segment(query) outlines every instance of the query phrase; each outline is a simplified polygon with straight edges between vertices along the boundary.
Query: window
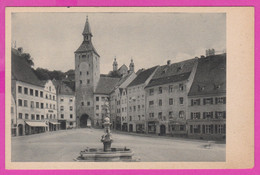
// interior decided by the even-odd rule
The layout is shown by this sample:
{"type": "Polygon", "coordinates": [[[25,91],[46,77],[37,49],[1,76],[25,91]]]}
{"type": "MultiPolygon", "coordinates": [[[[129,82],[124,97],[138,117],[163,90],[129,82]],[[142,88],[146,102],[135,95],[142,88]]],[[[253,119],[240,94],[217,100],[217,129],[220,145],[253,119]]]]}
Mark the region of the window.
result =
{"type": "Polygon", "coordinates": [[[70,114],[70,119],[72,119],[73,118],[73,114],[70,114]]]}
{"type": "Polygon", "coordinates": [[[154,101],[149,101],[149,107],[152,107],[154,105],[154,101]]]}
{"type": "Polygon", "coordinates": [[[40,120],[40,115],[37,114],[36,116],[36,120],[40,120]]]}
{"type": "Polygon", "coordinates": [[[87,106],[90,106],[90,102],[87,102],[87,106]]]}
{"type": "Polygon", "coordinates": [[[38,97],[39,93],[38,95],[38,90],[35,90],[35,96],[38,97]]]}
{"type": "Polygon", "coordinates": [[[50,94],[49,97],[50,101],[52,98],[52,96],[50,94]]]}
{"type": "Polygon", "coordinates": [[[18,106],[22,106],[22,100],[20,99],[18,99],[18,106]]]}
{"type": "Polygon", "coordinates": [[[20,86],[18,86],[18,93],[22,93],[22,87],[20,86]]]}
{"type": "Polygon", "coordinates": [[[33,89],[30,89],[30,95],[34,96],[32,95],[34,94],[33,91],[34,93],[33,89]]]}
{"type": "Polygon", "coordinates": [[[87,72],[86,72],[88,76],[89,74],[88,70],[87,72]]]}
{"type": "Polygon", "coordinates": [[[84,106],[84,102],[81,102],[81,106],[84,106]]]}
{"type": "Polygon", "coordinates": [[[169,111],[169,118],[173,118],[173,111],[169,111]]]}
{"type": "Polygon", "coordinates": [[[48,119],[48,114],[46,114],[46,119],[48,119]]]}
{"type": "Polygon", "coordinates": [[[36,102],[36,108],[39,108],[39,102],[36,102]]]}
{"type": "Polygon", "coordinates": [[[70,122],[70,125],[73,125],[73,122],[70,122]]]}
{"type": "Polygon", "coordinates": [[[19,113],[19,119],[22,119],[22,113],[19,113]]]}
{"type": "Polygon", "coordinates": [[[179,111],[179,118],[184,118],[184,111],[179,111]]]}
{"type": "Polygon", "coordinates": [[[63,119],[64,118],[64,114],[61,114],[61,118],[63,119]]]}
{"type": "Polygon", "coordinates": [[[43,91],[40,91],[40,97],[43,97],[43,91]]]}
{"type": "Polygon", "coordinates": [[[191,106],[200,105],[200,99],[191,99],[191,106]]]}
{"type": "Polygon", "coordinates": [[[169,101],[169,105],[173,105],[173,98],[170,98],[169,101]]]}
{"type": "Polygon", "coordinates": [[[87,84],[91,83],[90,82],[89,78],[88,80],[87,78],[87,84]]]}
{"type": "Polygon", "coordinates": [[[129,107],[129,112],[132,112],[132,107],[129,107]]]}
{"type": "Polygon", "coordinates": [[[180,125],[180,131],[184,131],[185,129],[185,125],[180,125]]]}
{"type": "Polygon", "coordinates": [[[213,117],[213,112],[203,112],[203,119],[212,119],[213,117]]]}
{"type": "Polygon", "coordinates": [[[26,113],[25,115],[25,119],[29,119],[29,114],[26,113]]]}
{"type": "Polygon", "coordinates": [[[162,94],[162,87],[159,87],[159,94],[162,94]]]}
{"type": "Polygon", "coordinates": [[[152,118],[154,117],[154,113],[149,113],[149,117],[152,118]]]}
{"type": "Polygon", "coordinates": [[[24,87],[24,94],[28,95],[28,88],[24,87]]]}
{"type": "Polygon", "coordinates": [[[14,113],[14,107],[11,107],[11,113],[14,113]]]}
{"type": "Polygon", "coordinates": [[[159,106],[162,106],[162,101],[163,100],[159,99],[159,106]]]}
{"type": "Polygon", "coordinates": [[[141,105],[138,105],[138,109],[139,111],[141,107],[139,106],[141,105]]]}
{"type": "Polygon", "coordinates": [[[31,120],[35,120],[35,115],[33,114],[31,114],[31,120]]]}
{"type": "Polygon", "coordinates": [[[53,109],[55,109],[55,104],[53,104],[53,109]]]}
{"type": "Polygon", "coordinates": [[[141,118],[139,114],[138,116],[138,120],[141,120],[141,118]]]}
{"type": "Polygon", "coordinates": [[[48,99],[48,95],[47,93],[45,98],[48,99]]]}
{"type": "Polygon", "coordinates": [[[55,100],[55,95],[53,95],[53,100],[55,100]]]}
{"type": "Polygon", "coordinates": [[[179,100],[179,104],[183,104],[184,102],[184,101],[183,97],[180,97],[179,100]]]}
{"type": "Polygon", "coordinates": [[[216,97],[215,99],[215,103],[218,104],[226,104],[226,97],[216,97]]]}
{"type": "Polygon", "coordinates": [[[69,98],[71,99],[68,101],[73,102],[73,98],[69,98]]]}
{"type": "Polygon", "coordinates": [[[80,84],[82,84],[82,80],[80,80],[80,84]]]}
{"type": "Polygon", "coordinates": [[[150,89],[149,92],[150,97],[151,96],[154,95],[154,89],[150,89]]]}
{"type": "Polygon", "coordinates": [[[70,111],[72,111],[73,110],[73,106],[70,106],[70,111]]]}
{"type": "Polygon", "coordinates": [[[50,109],[52,109],[52,104],[50,104],[50,109]]]}
{"type": "Polygon", "coordinates": [[[51,91],[51,86],[49,86],[49,91],[51,91]]]}
{"type": "Polygon", "coordinates": [[[35,102],[31,101],[31,108],[34,108],[34,103],[35,102]]]}
{"type": "Polygon", "coordinates": [[[205,132],[206,134],[210,134],[213,133],[213,125],[205,125],[205,132]]]}
{"type": "Polygon", "coordinates": [[[54,113],[53,116],[54,120],[56,117],[56,115],[54,113]]]}
{"type": "Polygon", "coordinates": [[[64,110],[64,106],[60,106],[60,110],[63,111],[64,110]]]}
{"type": "Polygon", "coordinates": [[[179,84],[179,90],[182,91],[184,90],[184,85],[183,84],[179,84]]]}
{"type": "Polygon", "coordinates": [[[226,117],[226,112],[224,111],[216,111],[215,114],[215,118],[218,119],[225,119],[226,117]]]}
{"type": "Polygon", "coordinates": [[[41,115],[41,120],[44,120],[44,115],[41,115]]]}
{"type": "Polygon", "coordinates": [[[158,117],[161,121],[162,119],[162,112],[159,112],[158,115],[158,117]]]}
{"type": "Polygon", "coordinates": [[[50,114],[50,119],[52,119],[52,114],[50,114]]]}
{"type": "Polygon", "coordinates": [[[99,101],[99,97],[96,97],[96,101],[99,101]]]}
{"type": "Polygon", "coordinates": [[[209,104],[213,104],[213,98],[204,98],[203,101],[204,106],[205,105],[209,104]]]}
{"type": "Polygon", "coordinates": [[[133,110],[136,111],[136,106],[133,106],[133,110]]]}
{"type": "Polygon", "coordinates": [[[142,108],[144,108],[144,105],[142,105],[142,108]]]}
{"type": "Polygon", "coordinates": [[[132,121],[132,116],[130,116],[129,119],[129,121],[132,121]]]}
{"type": "Polygon", "coordinates": [[[41,109],[45,108],[44,107],[44,103],[41,103],[41,109]]]}
{"type": "Polygon", "coordinates": [[[171,84],[169,87],[169,91],[170,93],[173,92],[173,86],[171,84]]]}
{"type": "Polygon", "coordinates": [[[46,107],[48,110],[48,103],[46,103],[46,107]]]}
{"type": "Polygon", "coordinates": [[[24,107],[28,107],[28,101],[26,100],[24,100],[24,107]]]}
{"type": "Polygon", "coordinates": [[[64,100],[64,98],[60,98],[60,101],[63,102],[64,100]]]}
{"type": "Polygon", "coordinates": [[[82,75],[82,72],[80,70],[80,75],[82,75]]]}
{"type": "Polygon", "coordinates": [[[200,119],[200,112],[191,112],[191,119],[200,119]]]}

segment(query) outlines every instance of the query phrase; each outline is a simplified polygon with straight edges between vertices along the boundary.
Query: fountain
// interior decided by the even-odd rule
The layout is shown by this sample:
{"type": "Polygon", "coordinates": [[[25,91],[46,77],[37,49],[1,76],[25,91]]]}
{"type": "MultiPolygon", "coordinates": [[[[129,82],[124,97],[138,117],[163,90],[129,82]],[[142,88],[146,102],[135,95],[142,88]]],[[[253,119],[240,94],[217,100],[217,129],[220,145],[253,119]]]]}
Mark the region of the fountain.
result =
{"type": "Polygon", "coordinates": [[[126,147],[122,148],[111,148],[112,140],[113,142],[112,136],[110,130],[111,123],[110,122],[110,116],[108,100],[106,99],[103,106],[104,114],[105,118],[103,120],[103,124],[105,133],[101,138],[101,142],[103,142],[103,149],[101,148],[90,148],[88,147],[82,151],[80,151],[80,156],[79,156],[74,160],[77,161],[95,161],[99,162],[108,161],[130,161],[128,162],[135,161],[141,161],[137,158],[132,157],[134,154],[132,150],[126,147]]]}

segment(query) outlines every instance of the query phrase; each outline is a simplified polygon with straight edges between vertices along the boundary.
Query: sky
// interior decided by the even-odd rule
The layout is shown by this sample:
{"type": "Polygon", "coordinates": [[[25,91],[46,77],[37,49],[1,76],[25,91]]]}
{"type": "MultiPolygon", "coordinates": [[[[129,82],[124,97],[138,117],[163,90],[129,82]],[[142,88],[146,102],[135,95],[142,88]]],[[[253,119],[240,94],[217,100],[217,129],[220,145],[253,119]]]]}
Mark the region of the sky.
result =
{"type": "Polygon", "coordinates": [[[221,54],[226,48],[226,13],[125,13],[37,13],[33,12],[23,13],[12,13],[12,42],[16,41],[16,48],[23,47],[24,52],[29,53],[33,58],[35,64],[35,68],[39,67],[51,70],[57,70],[66,71],[70,69],[74,69],[74,53],[78,48],[84,39],[82,35],[87,15],[89,21],[91,30],[93,35],[92,42],[100,57],[100,67],[101,73],[108,73],[112,68],[112,62],[116,56],[119,67],[125,63],[129,67],[131,57],[134,61],[136,71],[141,68],[148,68],[157,65],[165,65],[168,59],[172,63],[205,55],[206,49],[213,48],[221,54]]]}

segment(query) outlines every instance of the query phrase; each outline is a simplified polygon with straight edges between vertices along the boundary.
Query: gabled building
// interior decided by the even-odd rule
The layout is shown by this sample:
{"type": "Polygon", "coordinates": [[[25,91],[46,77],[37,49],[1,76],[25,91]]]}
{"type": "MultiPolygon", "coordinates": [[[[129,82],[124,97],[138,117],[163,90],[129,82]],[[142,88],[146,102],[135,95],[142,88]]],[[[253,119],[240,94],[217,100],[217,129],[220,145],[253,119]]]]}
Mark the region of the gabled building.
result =
{"type": "Polygon", "coordinates": [[[56,88],[57,96],[57,107],[58,111],[57,116],[58,121],[60,124],[60,129],[69,129],[76,128],[76,123],[75,96],[75,92],[64,83],[61,81],[57,80],[53,80],[53,82],[56,88]]]}
{"type": "Polygon", "coordinates": [[[186,124],[186,118],[188,109],[188,93],[190,88],[196,71],[197,65],[197,59],[192,59],[188,60],[171,64],[169,60],[166,65],[158,67],[154,75],[149,83],[145,88],[146,100],[146,118],[147,132],[150,133],[163,135],[167,134],[178,135],[187,135],[186,124]]]}
{"type": "Polygon", "coordinates": [[[153,76],[159,66],[154,66],[154,67],[144,70],[138,71],[138,73],[136,77],[127,87],[127,107],[128,105],[127,112],[127,120],[123,122],[122,128],[128,128],[126,129],[130,132],[145,132],[147,125],[146,127],[145,116],[146,112],[145,108],[146,104],[146,98],[145,87],[149,82],[153,76]]]}
{"type": "Polygon", "coordinates": [[[45,115],[45,106],[44,108],[45,102],[44,89],[44,85],[37,77],[28,63],[24,59],[22,56],[22,49],[17,50],[12,48],[11,55],[11,68],[12,76],[11,85],[11,89],[16,107],[16,114],[14,113],[16,120],[15,124],[13,127],[13,131],[15,126],[17,127],[16,131],[16,135],[19,136],[37,133],[44,132],[49,129],[48,123],[47,125],[48,120],[45,115]]]}
{"type": "Polygon", "coordinates": [[[212,54],[208,56],[200,58],[198,62],[198,65],[194,80],[188,95],[188,99],[189,111],[187,116],[188,130],[188,136],[190,137],[202,139],[226,139],[226,54],[216,55],[212,54]]]}

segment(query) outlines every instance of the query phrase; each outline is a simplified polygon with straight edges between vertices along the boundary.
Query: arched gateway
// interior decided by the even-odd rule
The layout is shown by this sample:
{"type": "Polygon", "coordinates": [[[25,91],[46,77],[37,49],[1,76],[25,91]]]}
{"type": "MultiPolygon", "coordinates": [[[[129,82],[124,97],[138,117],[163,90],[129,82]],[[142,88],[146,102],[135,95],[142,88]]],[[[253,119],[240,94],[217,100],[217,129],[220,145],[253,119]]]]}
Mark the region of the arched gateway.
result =
{"type": "Polygon", "coordinates": [[[87,114],[83,114],[83,116],[82,114],[79,121],[80,123],[79,124],[80,128],[86,128],[86,127],[91,125],[89,116],[87,114]]]}

